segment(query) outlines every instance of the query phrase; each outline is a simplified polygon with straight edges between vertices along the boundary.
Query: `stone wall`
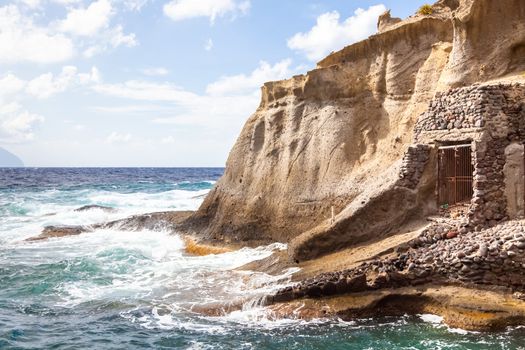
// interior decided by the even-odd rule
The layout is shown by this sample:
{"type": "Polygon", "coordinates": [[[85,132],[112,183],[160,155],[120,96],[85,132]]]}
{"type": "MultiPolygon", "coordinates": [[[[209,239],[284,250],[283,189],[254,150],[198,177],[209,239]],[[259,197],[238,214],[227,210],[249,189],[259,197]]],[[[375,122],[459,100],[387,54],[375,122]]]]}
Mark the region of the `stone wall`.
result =
{"type": "Polygon", "coordinates": [[[503,170],[505,163],[505,149],[509,142],[504,138],[490,139],[486,142],[477,142],[473,150],[474,174],[474,180],[473,184],[474,192],[469,213],[469,217],[471,225],[478,229],[484,226],[494,226],[497,222],[508,219],[506,212],[507,203],[504,193],[504,179],[503,170]]]}
{"type": "Polygon", "coordinates": [[[493,226],[498,222],[509,219],[509,204],[507,200],[508,196],[505,192],[505,183],[504,168],[507,161],[505,150],[513,142],[522,144],[525,140],[525,84],[497,84],[495,85],[476,85],[450,90],[446,92],[437,94],[431,102],[427,111],[421,115],[415,128],[415,144],[432,144],[437,147],[440,143],[463,141],[472,143],[472,157],[475,169],[473,187],[474,193],[469,212],[469,219],[472,228],[480,229],[486,226],[493,226]]]}
{"type": "Polygon", "coordinates": [[[512,219],[518,218],[524,216],[525,204],[524,188],[525,184],[523,180],[525,175],[525,162],[524,145],[513,141],[505,150],[506,163],[504,167],[505,188],[505,192],[507,203],[507,215],[512,219]]]}
{"type": "Polygon", "coordinates": [[[422,132],[426,131],[477,128],[481,128],[485,125],[484,114],[487,110],[487,106],[484,97],[484,92],[479,90],[479,87],[473,86],[468,88],[453,89],[443,93],[437,93],[435,97],[431,102],[427,111],[420,116],[415,129],[415,138],[417,143],[422,132]]]}
{"type": "Polygon", "coordinates": [[[374,259],[363,263],[357,267],[342,271],[325,273],[295,285],[283,289],[267,299],[269,303],[286,301],[306,297],[317,297],[379,289],[412,286],[430,283],[437,283],[498,286],[510,289],[517,292],[525,292],[525,221],[510,221],[479,232],[471,232],[459,235],[454,231],[454,223],[436,223],[423,232],[421,236],[410,242],[408,247],[395,249],[398,256],[374,259]]]}
{"type": "Polygon", "coordinates": [[[428,138],[433,136],[432,131],[442,131],[441,136],[448,135],[447,131],[451,131],[455,129],[466,129],[465,132],[473,130],[479,132],[488,131],[493,138],[504,137],[516,137],[523,141],[525,134],[523,115],[523,106],[525,102],[525,84],[512,84],[482,85],[475,85],[459,88],[436,94],[435,98],[430,102],[428,110],[420,116],[415,127],[415,143],[422,143],[433,142],[428,138]]]}
{"type": "Polygon", "coordinates": [[[411,189],[415,189],[419,183],[421,177],[425,168],[425,166],[429,158],[431,149],[428,145],[413,145],[408,148],[405,154],[403,160],[400,173],[400,179],[397,185],[411,189]]]}

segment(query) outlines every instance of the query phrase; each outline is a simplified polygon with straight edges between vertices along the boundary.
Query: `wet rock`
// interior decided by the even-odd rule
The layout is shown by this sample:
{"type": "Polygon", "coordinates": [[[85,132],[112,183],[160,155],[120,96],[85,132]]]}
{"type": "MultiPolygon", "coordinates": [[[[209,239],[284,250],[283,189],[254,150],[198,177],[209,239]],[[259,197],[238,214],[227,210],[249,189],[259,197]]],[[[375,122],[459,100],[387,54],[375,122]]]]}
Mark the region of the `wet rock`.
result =
{"type": "Polygon", "coordinates": [[[39,236],[29,238],[25,241],[37,241],[52,238],[56,238],[61,237],[78,235],[82,233],[90,231],[91,229],[90,227],[80,226],[46,226],[42,232],[39,236]]]}
{"type": "Polygon", "coordinates": [[[83,206],[74,210],[76,212],[82,212],[91,210],[95,210],[95,209],[104,211],[109,212],[113,212],[117,211],[116,209],[111,207],[99,205],[86,205],[84,206],[83,206]]]}

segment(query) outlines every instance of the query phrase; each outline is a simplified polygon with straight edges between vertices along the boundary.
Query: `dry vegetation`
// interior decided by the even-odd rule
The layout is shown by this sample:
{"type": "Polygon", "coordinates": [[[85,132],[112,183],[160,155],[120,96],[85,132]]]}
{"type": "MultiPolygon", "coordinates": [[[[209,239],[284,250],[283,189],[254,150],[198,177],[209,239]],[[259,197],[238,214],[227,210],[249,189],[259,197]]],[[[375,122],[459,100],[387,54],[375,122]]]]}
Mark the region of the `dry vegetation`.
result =
{"type": "Polygon", "coordinates": [[[433,13],[433,9],[431,5],[427,4],[425,4],[420,7],[417,13],[421,15],[431,15],[433,13]]]}

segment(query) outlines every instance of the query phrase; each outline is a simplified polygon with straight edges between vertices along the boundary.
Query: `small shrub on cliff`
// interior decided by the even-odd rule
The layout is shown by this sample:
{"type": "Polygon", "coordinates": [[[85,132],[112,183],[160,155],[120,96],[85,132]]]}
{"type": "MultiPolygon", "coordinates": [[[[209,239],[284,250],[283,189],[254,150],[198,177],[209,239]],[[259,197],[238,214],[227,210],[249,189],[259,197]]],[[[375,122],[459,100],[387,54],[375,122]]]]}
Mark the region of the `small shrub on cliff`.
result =
{"type": "Polygon", "coordinates": [[[421,15],[431,15],[433,13],[433,9],[431,5],[427,4],[425,4],[420,7],[417,13],[421,15]]]}

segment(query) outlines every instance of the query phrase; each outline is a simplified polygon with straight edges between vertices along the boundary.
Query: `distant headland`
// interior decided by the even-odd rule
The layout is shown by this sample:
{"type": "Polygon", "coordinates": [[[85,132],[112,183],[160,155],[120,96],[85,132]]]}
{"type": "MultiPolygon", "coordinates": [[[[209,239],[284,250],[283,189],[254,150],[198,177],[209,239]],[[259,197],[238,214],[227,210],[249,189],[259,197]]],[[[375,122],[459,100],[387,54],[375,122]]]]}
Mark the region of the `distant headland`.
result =
{"type": "Polygon", "coordinates": [[[12,153],[2,148],[0,148],[0,167],[24,167],[24,164],[22,160],[18,157],[12,153]]]}

